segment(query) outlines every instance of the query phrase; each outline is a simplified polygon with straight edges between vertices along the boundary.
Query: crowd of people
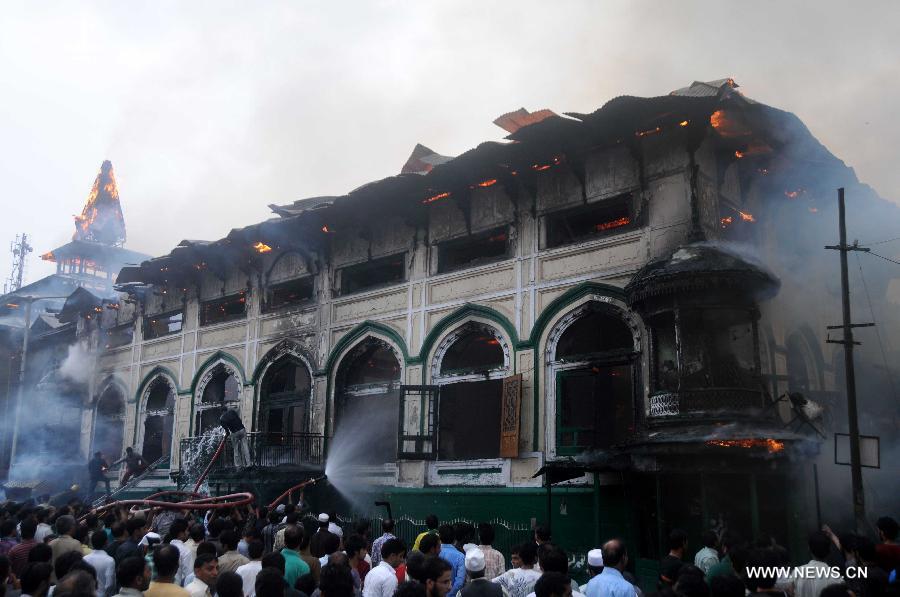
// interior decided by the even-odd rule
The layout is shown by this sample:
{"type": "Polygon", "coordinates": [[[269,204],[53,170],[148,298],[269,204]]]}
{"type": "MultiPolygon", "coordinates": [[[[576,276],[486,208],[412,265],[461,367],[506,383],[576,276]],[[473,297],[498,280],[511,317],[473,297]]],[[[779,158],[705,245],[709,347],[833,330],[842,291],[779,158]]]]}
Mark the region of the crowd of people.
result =
{"type": "MultiPolygon", "coordinates": [[[[394,520],[382,521],[380,535],[373,538],[369,521],[339,526],[333,514],[305,515],[292,503],[271,509],[248,507],[201,511],[112,507],[97,514],[75,499],[63,507],[6,502],[0,511],[0,597],[581,597],[645,597],[630,567],[628,547],[617,537],[586,553],[588,582],[578,585],[569,566],[575,558],[552,540],[549,528],[537,525],[532,538],[510,549],[509,567],[505,555],[493,547],[496,532],[491,524],[443,524],[432,514],[410,548],[395,533],[394,520]]],[[[676,529],[669,535],[669,552],[660,562],[655,597],[887,597],[900,594],[897,576],[900,563],[897,522],[888,517],[878,520],[879,542],[853,535],[836,535],[827,528],[809,536],[810,567],[834,570],[867,569],[867,575],[804,577],[776,571],[788,569],[787,551],[767,537],[750,544],[731,534],[706,533],[691,562],[687,534],[676,529]],[[753,574],[754,567],[771,567],[774,572],[753,574]]]]}

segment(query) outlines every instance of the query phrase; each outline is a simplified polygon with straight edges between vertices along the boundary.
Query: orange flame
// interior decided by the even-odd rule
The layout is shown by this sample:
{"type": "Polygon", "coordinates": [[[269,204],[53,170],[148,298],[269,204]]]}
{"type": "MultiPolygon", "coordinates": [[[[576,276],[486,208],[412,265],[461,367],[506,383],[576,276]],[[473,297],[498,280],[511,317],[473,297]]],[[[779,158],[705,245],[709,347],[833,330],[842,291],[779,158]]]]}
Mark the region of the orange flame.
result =
{"type": "Polygon", "coordinates": [[[790,199],[795,199],[805,192],[806,191],[802,188],[798,188],[797,190],[787,191],[784,192],[785,196],[790,199]]]}
{"type": "Polygon", "coordinates": [[[731,216],[727,216],[720,219],[720,223],[722,228],[726,228],[732,224],[733,223],[733,219],[731,216]]]}
{"type": "Polygon", "coordinates": [[[489,179],[478,183],[477,182],[475,186],[484,188],[492,186],[497,183],[497,179],[489,179]]]}
{"type": "Polygon", "coordinates": [[[643,131],[639,131],[635,133],[635,137],[642,137],[659,133],[662,129],[658,126],[655,128],[643,131]]]}
{"type": "Polygon", "coordinates": [[[752,131],[746,127],[743,123],[737,121],[729,118],[725,110],[720,109],[714,112],[710,115],[710,125],[723,137],[739,137],[749,135],[752,131]]]}
{"type": "Polygon", "coordinates": [[[743,158],[745,154],[742,152],[738,150],[734,152],[735,157],[739,159],[743,158]]]}
{"type": "Polygon", "coordinates": [[[448,191],[434,195],[422,201],[423,204],[426,204],[434,202],[451,196],[451,192],[448,191]]]}
{"type": "Polygon", "coordinates": [[[756,221],[753,215],[749,213],[745,212],[739,210],[738,212],[742,220],[746,222],[754,222],[756,221]]]}
{"type": "Polygon", "coordinates": [[[689,120],[682,120],[684,121],[679,122],[679,126],[683,127],[687,127],[689,124],[689,120]]]}
{"type": "Polygon", "coordinates": [[[81,214],[74,217],[76,229],[73,240],[85,240],[116,244],[124,242],[125,238],[125,231],[124,220],[121,210],[115,176],[111,163],[107,160],[102,163],[100,171],[95,179],[91,191],[81,214]]]}
{"type": "Polygon", "coordinates": [[[261,254],[267,253],[272,251],[272,247],[258,240],[253,246],[254,250],[261,254]]]}
{"type": "Polygon", "coordinates": [[[323,233],[330,233],[331,231],[328,227],[327,225],[323,225],[321,229],[323,233]]]}
{"type": "Polygon", "coordinates": [[[777,440],[770,438],[749,438],[747,439],[731,439],[711,440],[705,441],[706,445],[711,446],[726,447],[728,448],[737,447],[745,449],[760,448],[765,448],[769,454],[779,453],[785,449],[785,445],[783,441],[777,440]]]}
{"type": "Polygon", "coordinates": [[[616,228],[630,224],[631,222],[630,218],[626,217],[622,217],[611,221],[601,223],[596,225],[596,229],[599,231],[603,231],[616,228]]]}

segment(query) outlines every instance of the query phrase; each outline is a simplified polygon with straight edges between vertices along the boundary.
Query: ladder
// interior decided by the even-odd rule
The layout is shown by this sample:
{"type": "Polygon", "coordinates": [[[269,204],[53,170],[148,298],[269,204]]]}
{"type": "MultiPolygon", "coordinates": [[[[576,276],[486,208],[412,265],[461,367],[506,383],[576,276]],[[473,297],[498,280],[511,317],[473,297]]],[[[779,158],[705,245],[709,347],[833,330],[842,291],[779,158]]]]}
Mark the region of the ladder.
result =
{"type": "Polygon", "coordinates": [[[114,501],[117,496],[138,484],[142,480],[148,476],[164,462],[169,460],[169,456],[162,456],[148,466],[138,475],[131,477],[127,483],[119,487],[114,491],[108,495],[104,495],[92,502],[92,507],[97,508],[103,505],[109,501],[114,501]]]}

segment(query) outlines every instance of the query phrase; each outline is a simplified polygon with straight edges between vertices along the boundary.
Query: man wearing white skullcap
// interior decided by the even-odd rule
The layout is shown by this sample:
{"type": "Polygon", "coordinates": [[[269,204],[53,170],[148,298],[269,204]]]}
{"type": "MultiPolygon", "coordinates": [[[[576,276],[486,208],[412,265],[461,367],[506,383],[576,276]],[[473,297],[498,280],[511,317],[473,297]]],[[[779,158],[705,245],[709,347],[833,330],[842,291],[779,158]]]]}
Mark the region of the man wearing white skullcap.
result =
{"type": "Polygon", "coordinates": [[[498,584],[491,582],[485,578],[485,554],[480,548],[476,547],[466,552],[465,559],[465,567],[469,581],[460,591],[460,597],[508,597],[506,590],[498,584]]]}
{"type": "MultiPolygon", "coordinates": [[[[594,548],[589,551],[587,557],[587,569],[589,577],[589,580],[601,573],[603,569],[603,563],[602,550],[598,548],[594,548]]],[[[587,582],[583,585],[581,585],[579,589],[581,593],[586,593],[587,587],[587,582]]]]}

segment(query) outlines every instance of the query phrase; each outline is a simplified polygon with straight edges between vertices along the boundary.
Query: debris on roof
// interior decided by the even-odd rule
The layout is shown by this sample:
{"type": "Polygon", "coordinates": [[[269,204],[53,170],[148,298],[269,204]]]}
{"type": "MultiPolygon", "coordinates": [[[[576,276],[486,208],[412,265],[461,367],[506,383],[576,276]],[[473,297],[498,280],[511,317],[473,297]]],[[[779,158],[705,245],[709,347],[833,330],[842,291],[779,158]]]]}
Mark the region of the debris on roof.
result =
{"type": "Polygon", "coordinates": [[[550,117],[559,116],[549,109],[542,109],[535,112],[530,112],[523,107],[515,111],[506,113],[500,116],[492,122],[512,135],[520,129],[540,122],[550,117]]]}
{"type": "Polygon", "coordinates": [[[417,144],[404,165],[401,170],[401,174],[427,174],[436,166],[448,162],[453,159],[452,157],[444,156],[435,152],[429,148],[421,144],[417,144]]]}

